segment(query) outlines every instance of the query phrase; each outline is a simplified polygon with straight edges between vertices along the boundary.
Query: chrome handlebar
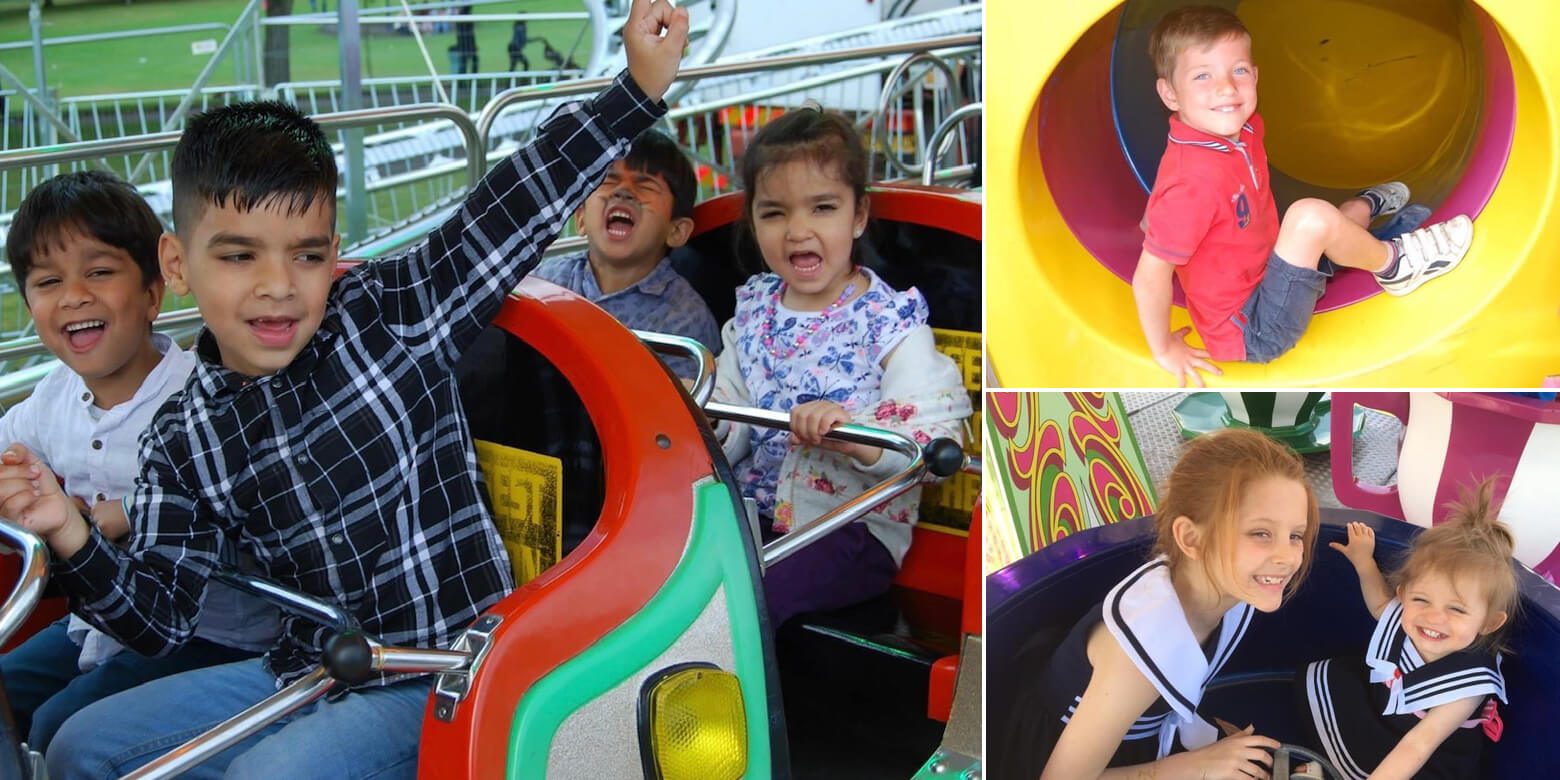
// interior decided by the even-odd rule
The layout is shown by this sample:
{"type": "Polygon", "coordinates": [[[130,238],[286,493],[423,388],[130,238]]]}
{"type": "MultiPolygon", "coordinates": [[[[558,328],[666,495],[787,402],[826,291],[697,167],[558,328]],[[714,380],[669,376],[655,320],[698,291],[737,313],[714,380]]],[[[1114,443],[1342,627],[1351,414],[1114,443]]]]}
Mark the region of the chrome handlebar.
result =
{"type": "Polygon", "coordinates": [[[633,330],[634,335],[653,350],[659,353],[681,355],[693,360],[698,368],[689,392],[696,405],[703,407],[707,404],[713,392],[716,367],[714,353],[702,343],[692,338],[670,334],[639,330],[633,330]]]}
{"type": "Polygon", "coordinates": [[[41,597],[48,573],[48,552],[41,538],[24,529],[9,522],[0,521],[0,542],[12,547],[21,555],[20,578],[16,586],[0,607],[0,644],[5,644],[32,613],[41,597]]]}
{"type": "Polygon", "coordinates": [[[356,630],[356,621],[339,606],[244,573],[225,568],[213,571],[212,579],[275,604],[283,610],[310,618],[337,630],[327,642],[321,665],[276,693],[237,714],[190,741],[127,775],[127,779],[149,780],[175,777],[238,743],[270,723],[321,698],[339,683],[354,684],[370,679],[374,673],[420,673],[459,672],[471,666],[473,654],[461,651],[385,646],[356,630]]]}
{"type": "MultiPolygon", "coordinates": [[[[958,453],[961,462],[948,471],[943,465],[952,460],[944,455],[949,445],[958,450],[958,444],[949,439],[939,439],[927,445],[926,451],[912,439],[898,433],[855,424],[846,424],[832,430],[824,437],[833,440],[881,447],[905,455],[910,461],[906,467],[869,489],[763,547],[762,564],[767,569],[820,538],[864,516],[870,509],[909,490],[919,483],[929,470],[926,452],[934,452],[940,467],[932,473],[945,477],[962,466],[962,452],[958,453]]],[[[789,431],[790,419],[787,413],[710,401],[703,406],[710,418],[789,431]]]]}

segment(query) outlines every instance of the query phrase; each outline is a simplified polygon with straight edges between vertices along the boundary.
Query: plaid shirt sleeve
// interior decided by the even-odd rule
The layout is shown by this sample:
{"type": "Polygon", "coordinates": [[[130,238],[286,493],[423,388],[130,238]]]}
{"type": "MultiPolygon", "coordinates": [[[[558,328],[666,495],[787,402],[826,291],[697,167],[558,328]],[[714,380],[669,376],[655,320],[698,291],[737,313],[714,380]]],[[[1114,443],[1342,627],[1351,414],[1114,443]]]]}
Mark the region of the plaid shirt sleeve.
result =
{"type": "Polygon", "coordinates": [[[224,535],[211,518],[202,516],[199,505],[172,464],[190,462],[189,453],[169,451],[182,438],[165,436],[167,422],[180,415],[162,415],[141,437],[142,473],[132,494],[125,499],[127,515],[137,520],[127,555],[93,528],[88,543],[70,559],[55,562],[53,574],[72,596],[73,610],[141,655],[160,656],[178,648],[193,635],[211,570],[221,558],[224,535]]]}
{"type": "Polygon", "coordinates": [[[610,87],[591,100],[562,105],[538,130],[534,140],[488,172],[455,214],[404,256],[374,264],[368,273],[378,278],[383,320],[414,353],[433,353],[448,369],[498,312],[504,298],[536,264],[567,221],[604,176],[611,163],[626,153],[631,140],[665,114],[665,105],[646,96],[624,70],[610,87]]]}
{"type": "MultiPolygon", "coordinates": [[[[234,544],[254,545],[257,558],[268,556],[281,584],[359,604],[355,614],[387,643],[447,647],[455,629],[511,587],[497,537],[486,517],[469,472],[469,446],[445,381],[416,365],[422,361],[449,368],[495,314],[506,296],[632,138],[665,110],[649,101],[624,73],[596,99],[564,106],[539,129],[537,140],[494,168],[468,197],[460,212],[405,256],[356,269],[331,292],[336,332],[317,334],[292,365],[265,381],[217,388],[232,379],[219,368],[197,369],[196,392],[177,408],[165,408],[141,440],[142,475],[126,504],[135,539],[129,551],[117,549],[96,533],[77,555],[55,563],[55,575],[90,622],[144,655],[165,654],[192,636],[210,572],[234,544]],[[404,503],[412,530],[391,532],[382,516],[407,472],[425,481],[404,503]],[[460,579],[392,578],[376,567],[385,560],[415,560],[460,579]],[[432,431],[378,424],[388,412],[416,405],[432,420],[432,431]],[[373,370],[389,371],[392,380],[364,389],[360,380],[373,370]],[[319,397],[332,412],[328,425],[315,416],[319,397]],[[413,445],[426,441],[435,445],[409,458],[413,445]],[[366,428],[387,433],[370,441],[359,435],[366,428]],[[339,523],[340,532],[326,536],[325,522],[339,523]]],[[[268,661],[283,680],[298,673],[318,655],[319,630],[288,627],[268,661]]]]}

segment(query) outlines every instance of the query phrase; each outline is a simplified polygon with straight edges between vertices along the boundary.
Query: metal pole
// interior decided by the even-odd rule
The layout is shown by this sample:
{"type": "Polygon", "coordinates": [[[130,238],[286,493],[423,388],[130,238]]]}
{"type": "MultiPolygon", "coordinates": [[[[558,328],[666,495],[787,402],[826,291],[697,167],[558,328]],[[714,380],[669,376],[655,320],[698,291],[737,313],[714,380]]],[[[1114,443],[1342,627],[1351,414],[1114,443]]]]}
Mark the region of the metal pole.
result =
{"type": "MultiPolygon", "coordinates": [[[[250,0],[236,25],[229,29],[223,40],[199,73],[194,83],[162,127],[163,132],[171,131],[180,125],[224,56],[235,47],[235,43],[241,36],[243,20],[261,13],[258,0],[250,0]]],[[[135,182],[151,162],[151,156],[147,155],[142,157],[130,172],[127,181],[135,182]]]]}
{"type": "Polygon", "coordinates": [[[20,580],[0,608],[0,642],[7,641],[31,614],[41,595],[49,572],[49,552],[41,538],[19,527],[0,522],[0,540],[13,550],[21,554],[20,580]]]}
{"type": "MultiPolygon", "coordinates": [[[[338,4],[338,43],[340,54],[342,93],[342,109],[349,111],[362,108],[362,93],[359,20],[357,0],[341,0],[338,4]]],[[[342,243],[349,244],[354,240],[361,240],[366,233],[366,202],[363,137],[363,130],[354,128],[344,132],[346,207],[346,228],[342,243]]]]}
{"type": "Polygon", "coordinates": [[[323,667],[318,667],[278,692],[129,774],[126,779],[145,780],[174,777],[207,760],[282,717],[316,700],[327,693],[336,682],[323,667]]]}
{"type": "MultiPolygon", "coordinates": [[[[37,85],[37,96],[42,104],[46,106],[50,105],[43,51],[40,0],[31,0],[29,11],[29,20],[32,40],[33,60],[37,85]]],[[[40,145],[57,143],[57,137],[52,132],[52,128],[47,122],[45,117],[40,115],[38,122],[38,128],[40,145]]]]}
{"type": "MultiPolygon", "coordinates": [[[[49,123],[51,129],[56,129],[66,138],[67,142],[76,142],[80,141],[61,117],[56,114],[41,94],[34,94],[20,78],[2,65],[0,65],[0,85],[8,84],[14,85],[20,97],[37,111],[40,122],[49,123]]],[[[41,147],[49,144],[38,143],[34,145],[41,147]]],[[[104,169],[109,170],[108,166],[104,162],[104,169]]]]}
{"type": "Polygon", "coordinates": [[[241,86],[248,83],[246,70],[248,66],[249,58],[247,48],[249,37],[241,31],[235,38],[232,56],[234,71],[235,83],[241,86]]]}
{"type": "Polygon", "coordinates": [[[251,42],[253,61],[254,92],[251,96],[252,100],[267,97],[267,85],[265,73],[265,46],[263,26],[263,15],[257,13],[251,20],[251,42]]]}

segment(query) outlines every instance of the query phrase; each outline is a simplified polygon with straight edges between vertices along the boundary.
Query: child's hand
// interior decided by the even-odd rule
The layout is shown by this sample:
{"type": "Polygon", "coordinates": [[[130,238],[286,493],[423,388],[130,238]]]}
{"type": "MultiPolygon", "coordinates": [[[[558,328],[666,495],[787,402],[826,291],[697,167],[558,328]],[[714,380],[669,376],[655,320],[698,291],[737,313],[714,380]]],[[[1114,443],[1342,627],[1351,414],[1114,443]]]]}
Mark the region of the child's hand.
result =
{"type": "Polygon", "coordinates": [[[89,533],[80,513],[50,469],[24,446],[14,443],[0,455],[0,516],[15,522],[27,530],[44,538],[59,553],[67,557],[84,544],[89,533]],[[70,548],[62,550],[61,543],[70,548]]]}
{"type": "Polygon", "coordinates": [[[881,448],[872,446],[826,439],[825,435],[836,427],[850,422],[850,415],[844,408],[832,402],[820,400],[802,404],[792,409],[790,422],[792,441],[845,454],[868,466],[876,463],[881,454],[881,448]]]}
{"type": "Polygon", "coordinates": [[[634,0],[622,32],[630,75],[642,91],[653,100],[660,100],[676,76],[681,58],[688,43],[689,17],[686,9],[672,7],[671,0],[634,0]],[[664,38],[660,35],[663,29],[667,32],[664,38]]]}
{"type": "Polygon", "coordinates": [[[824,400],[820,400],[801,404],[793,408],[790,413],[790,426],[794,440],[810,446],[821,446],[824,442],[824,436],[835,428],[850,421],[850,414],[838,404],[824,400]]]}
{"type": "Polygon", "coordinates": [[[1277,750],[1281,744],[1271,738],[1254,735],[1254,727],[1250,726],[1243,730],[1205,747],[1183,754],[1184,760],[1195,768],[1186,775],[1210,780],[1249,780],[1253,778],[1267,778],[1272,759],[1270,751],[1277,750]]]}
{"type": "Polygon", "coordinates": [[[1204,349],[1192,347],[1186,340],[1191,331],[1191,327],[1184,327],[1171,333],[1168,345],[1161,351],[1154,353],[1153,357],[1159,366],[1176,377],[1180,387],[1187,387],[1189,378],[1198,387],[1207,387],[1199,371],[1204,371],[1214,375],[1222,375],[1222,370],[1210,361],[1208,352],[1204,349]]]}
{"type": "Polygon", "coordinates": [[[1357,569],[1367,562],[1373,562],[1373,554],[1375,542],[1374,530],[1361,522],[1350,522],[1347,527],[1348,533],[1348,543],[1330,542],[1329,547],[1344,554],[1357,569]]]}

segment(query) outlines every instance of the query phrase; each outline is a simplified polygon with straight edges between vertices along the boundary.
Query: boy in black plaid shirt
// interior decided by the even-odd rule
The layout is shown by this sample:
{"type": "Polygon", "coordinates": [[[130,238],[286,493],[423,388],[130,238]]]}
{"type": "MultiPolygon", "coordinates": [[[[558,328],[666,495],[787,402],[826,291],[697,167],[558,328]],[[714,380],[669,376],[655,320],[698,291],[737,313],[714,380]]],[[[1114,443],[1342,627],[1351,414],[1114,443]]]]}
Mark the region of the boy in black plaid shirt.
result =
{"type": "MultiPolygon", "coordinates": [[[[162,237],[162,272],[175,293],[193,293],[207,325],[195,349],[200,359],[190,383],[165,406],[141,440],[142,475],[125,505],[135,534],[128,552],[114,547],[81,518],[38,458],[15,444],[0,459],[0,512],[43,537],[54,553],[53,572],[81,614],[143,655],[166,653],[191,637],[210,572],[234,545],[255,558],[265,578],[338,603],[386,644],[446,648],[470,621],[513,589],[507,558],[481,496],[473,448],[451,368],[629,142],[658,118],[687,38],[687,14],[664,1],[636,0],[624,32],[629,70],[591,102],[566,105],[539,129],[537,140],[491,170],[456,215],[404,256],[358,266],[336,279],[335,164],[324,135],[313,122],[282,104],[240,104],[192,119],[173,157],[175,233],[162,237]]],[[[324,628],[292,617],[265,658],[177,675],[103,700],[66,721],[47,755],[51,777],[115,776],[132,770],[304,674],[319,656],[324,628]]],[[[203,767],[232,776],[412,776],[430,680],[388,676],[278,721],[203,767]]]]}

